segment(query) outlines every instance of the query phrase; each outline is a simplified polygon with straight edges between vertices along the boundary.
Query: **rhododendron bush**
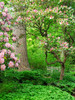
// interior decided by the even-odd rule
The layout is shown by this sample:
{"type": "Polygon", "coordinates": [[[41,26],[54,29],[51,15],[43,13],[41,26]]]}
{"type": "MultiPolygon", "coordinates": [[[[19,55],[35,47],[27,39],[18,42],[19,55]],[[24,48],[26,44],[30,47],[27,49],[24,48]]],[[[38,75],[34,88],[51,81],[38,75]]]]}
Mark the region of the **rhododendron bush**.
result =
{"type": "Polygon", "coordinates": [[[9,14],[8,9],[9,8],[5,7],[4,2],[0,2],[0,70],[3,71],[7,68],[9,68],[18,67],[18,66],[20,62],[18,55],[15,54],[15,51],[13,45],[12,47],[12,43],[15,43],[17,39],[15,34],[12,33],[12,27],[11,22],[12,24],[12,19],[13,19],[11,15],[9,14]]]}

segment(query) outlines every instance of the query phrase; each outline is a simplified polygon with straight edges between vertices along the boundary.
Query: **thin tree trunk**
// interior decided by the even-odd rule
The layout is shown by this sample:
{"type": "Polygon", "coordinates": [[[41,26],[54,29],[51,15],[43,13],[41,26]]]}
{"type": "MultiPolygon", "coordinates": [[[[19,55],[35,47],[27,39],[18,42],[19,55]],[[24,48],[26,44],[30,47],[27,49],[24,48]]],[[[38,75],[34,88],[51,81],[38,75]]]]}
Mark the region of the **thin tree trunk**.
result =
{"type": "Polygon", "coordinates": [[[15,47],[15,51],[18,55],[19,52],[20,56],[20,60],[19,71],[28,70],[30,70],[28,61],[27,52],[26,38],[26,36],[25,32],[26,34],[25,29],[22,25],[17,25],[19,26],[15,26],[13,30],[13,33],[18,37],[21,35],[23,35],[23,37],[19,39],[18,43],[19,43],[19,46],[17,46],[17,44],[13,44],[13,46],[15,47]]]}
{"type": "Polygon", "coordinates": [[[62,68],[61,69],[60,80],[63,80],[64,75],[64,71],[65,67],[63,62],[61,65],[62,68]]]}

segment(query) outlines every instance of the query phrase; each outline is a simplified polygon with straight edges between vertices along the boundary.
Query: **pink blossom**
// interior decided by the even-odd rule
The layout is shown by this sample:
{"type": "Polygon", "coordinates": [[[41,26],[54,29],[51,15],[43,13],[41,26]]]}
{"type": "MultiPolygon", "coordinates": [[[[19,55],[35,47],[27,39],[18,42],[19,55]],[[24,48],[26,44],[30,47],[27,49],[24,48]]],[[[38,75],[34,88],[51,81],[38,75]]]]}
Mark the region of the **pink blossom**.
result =
{"type": "Polygon", "coordinates": [[[4,71],[6,67],[4,63],[2,66],[1,64],[1,71],[4,71]]]}
{"type": "Polygon", "coordinates": [[[12,22],[8,21],[8,25],[11,25],[11,23],[12,22]]]}
{"type": "Polygon", "coordinates": [[[29,10],[27,10],[27,13],[29,13],[29,10]]]}
{"type": "Polygon", "coordinates": [[[10,31],[10,30],[7,26],[6,29],[7,32],[10,31]]]}
{"type": "Polygon", "coordinates": [[[8,11],[7,6],[5,9],[6,14],[8,11]]]}
{"type": "Polygon", "coordinates": [[[4,2],[0,2],[0,5],[4,5],[4,2]]]}
{"type": "Polygon", "coordinates": [[[2,21],[1,24],[4,25],[5,23],[6,22],[2,21]]]}
{"type": "Polygon", "coordinates": [[[2,53],[3,51],[6,55],[7,54],[7,50],[6,49],[2,49],[2,53]]]}
{"type": "Polygon", "coordinates": [[[6,33],[8,32],[5,32],[4,35],[8,37],[10,36],[6,33]]]}
{"type": "Polygon", "coordinates": [[[51,19],[55,18],[51,15],[50,18],[51,19]]]}
{"type": "Polygon", "coordinates": [[[4,8],[4,2],[0,2],[0,7],[3,8],[4,8]]]}
{"type": "Polygon", "coordinates": [[[20,60],[18,60],[18,63],[20,63],[20,60]]]}
{"type": "Polygon", "coordinates": [[[59,13],[62,13],[62,11],[59,11],[59,13]]]}
{"type": "Polygon", "coordinates": [[[13,57],[14,60],[17,61],[17,57],[13,57]]]}
{"type": "Polygon", "coordinates": [[[4,12],[2,12],[2,15],[5,17],[8,15],[4,12]]]}
{"type": "Polygon", "coordinates": [[[62,20],[61,22],[58,23],[63,24],[62,20]]]}
{"type": "Polygon", "coordinates": [[[4,35],[2,34],[4,33],[0,32],[0,36],[4,35]]]}
{"type": "Polygon", "coordinates": [[[54,48],[53,47],[49,50],[52,51],[54,48]]]}
{"type": "Polygon", "coordinates": [[[12,19],[11,15],[9,14],[7,14],[7,18],[8,20],[12,19]]]}
{"type": "Polygon", "coordinates": [[[50,38],[47,39],[50,40],[50,38]]]}
{"type": "Polygon", "coordinates": [[[60,37],[57,38],[60,39],[60,37]]]}
{"type": "Polygon", "coordinates": [[[5,39],[4,37],[4,42],[8,42],[9,40],[7,36],[5,39]]]}
{"type": "Polygon", "coordinates": [[[4,58],[0,58],[0,64],[3,64],[4,62],[4,58]]]}
{"type": "Polygon", "coordinates": [[[16,62],[15,67],[18,67],[20,65],[17,63],[16,62]]]}
{"type": "Polygon", "coordinates": [[[10,69],[11,68],[15,65],[14,64],[13,61],[10,61],[8,65],[10,69]]]}
{"type": "Polygon", "coordinates": [[[0,54],[0,58],[3,58],[4,56],[4,52],[1,52],[0,54]]]}
{"type": "Polygon", "coordinates": [[[8,52],[9,56],[11,53],[11,51],[9,49],[8,52]]]}
{"type": "Polygon", "coordinates": [[[4,45],[8,48],[12,47],[11,46],[11,44],[7,43],[4,45]]]}
{"type": "Polygon", "coordinates": [[[16,41],[16,37],[12,37],[12,40],[15,42],[16,41]]]}
{"type": "Polygon", "coordinates": [[[72,48],[73,48],[73,46],[69,47],[72,48]]]}
{"type": "Polygon", "coordinates": [[[4,31],[5,30],[4,27],[2,27],[0,28],[4,31]]]}
{"type": "Polygon", "coordinates": [[[14,58],[15,56],[15,54],[13,53],[11,53],[10,58],[14,58]]]}
{"type": "Polygon", "coordinates": [[[36,9],[33,10],[36,14],[37,10],[36,9]]]}
{"type": "Polygon", "coordinates": [[[66,24],[67,25],[69,25],[67,21],[66,24]]]}
{"type": "Polygon", "coordinates": [[[11,49],[14,51],[15,50],[13,46],[11,46],[11,49]]]}

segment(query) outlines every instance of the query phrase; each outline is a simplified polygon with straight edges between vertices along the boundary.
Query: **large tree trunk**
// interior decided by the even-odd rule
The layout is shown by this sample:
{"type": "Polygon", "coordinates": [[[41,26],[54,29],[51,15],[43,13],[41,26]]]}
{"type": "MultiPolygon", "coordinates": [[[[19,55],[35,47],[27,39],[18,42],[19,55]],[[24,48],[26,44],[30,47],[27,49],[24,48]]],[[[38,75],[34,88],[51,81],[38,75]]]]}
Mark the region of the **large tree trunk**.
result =
{"type": "Polygon", "coordinates": [[[19,42],[19,46],[17,46],[17,43],[12,45],[15,47],[15,51],[18,55],[18,53],[22,54],[20,56],[20,60],[19,71],[28,70],[30,70],[28,61],[27,52],[26,40],[26,36],[25,32],[26,34],[25,29],[23,26],[24,25],[17,25],[19,26],[15,26],[13,29],[13,33],[18,37],[22,35],[25,35],[23,37],[19,39],[18,44],[19,42]]]}
{"type": "Polygon", "coordinates": [[[63,80],[64,74],[64,70],[65,68],[64,63],[61,63],[61,67],[63,67],[61,69],[60,80],[63,80]]]}

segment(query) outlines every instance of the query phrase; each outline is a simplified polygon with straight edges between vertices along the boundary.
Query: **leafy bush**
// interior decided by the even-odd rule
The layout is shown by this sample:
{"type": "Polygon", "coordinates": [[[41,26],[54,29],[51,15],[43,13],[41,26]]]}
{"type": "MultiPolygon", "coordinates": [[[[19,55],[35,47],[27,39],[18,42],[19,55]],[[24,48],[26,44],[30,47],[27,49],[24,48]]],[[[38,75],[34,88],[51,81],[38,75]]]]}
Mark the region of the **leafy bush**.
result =
{"type": "Polygon", "coordinates": [[[52,85],[58,87],[64,91],[66,91],[70,93],[70,94],[74,94],[75,90],[74,91],[75,87],[75,78],[72,74],[68,73],[65,73],[65,75],[64,80],[60,81],[59,80],[59,75],[60,73],[55,71],[52,73],[48,72],[50,71],[46,72],[48,71],[36,70],[26,71],[20,72],[12,70],[9,70],[5,71],[5,73],[2,73],[2,75],[0,77],[2,79],[1,84],[3,81],[3,84],[8,82],[11,83],[12,83],[16,82],[17,84],[24,83],[31,84],[29,83],[36,85],[47,85],[45,86],[50,85],[52,85]]]}
{"type": "Polygon", "coordinates": [[[8,95],[7,93],[1,93],[0,96],[0,100],[66,100],[67,97],[67,100],[74,100],[74,98],[69,94],[60,90],[59,88],[51,86],[44,86],[38,85],[24,84],[19,84],[16,88],[15,86],[16,90],[14,91],[9,91],[8,95]]]}

